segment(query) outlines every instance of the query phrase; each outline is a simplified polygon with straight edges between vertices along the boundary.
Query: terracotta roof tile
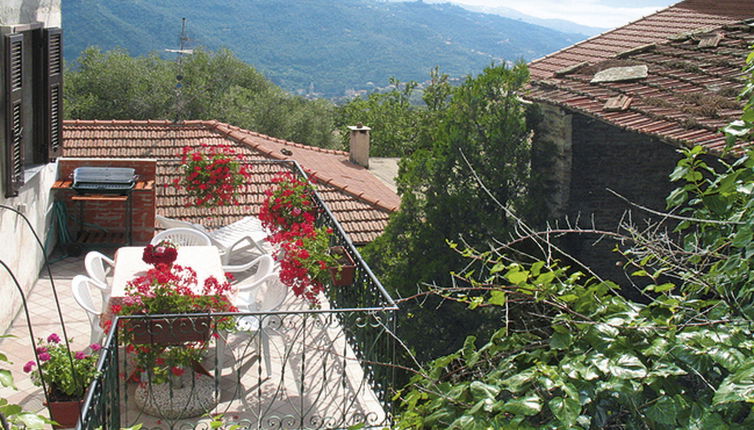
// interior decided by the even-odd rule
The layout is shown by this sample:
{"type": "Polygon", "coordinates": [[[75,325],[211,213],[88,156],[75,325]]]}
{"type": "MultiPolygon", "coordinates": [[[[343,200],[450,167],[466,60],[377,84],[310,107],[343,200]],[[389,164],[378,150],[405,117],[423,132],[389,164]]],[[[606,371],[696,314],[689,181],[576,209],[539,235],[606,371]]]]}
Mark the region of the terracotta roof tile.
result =
{"type": "MultiPolygon", "coordinates": [[[[187,121],[180,123],[158,120],[139,121],[131,120],[73,120],[63,122],[64,152],[65,157],[158,158],[157,182],[167,184],[177,177],[177,159],[183,146],[196,146],[203,142],[211,145],[230,144],[251,160],[294,160],[318,179],[317,189],[322,198],[354,242],[358,244],[368,243],[383,231],[390,214],[398,208],[399,197],[367,170],[348,161],[348,153],[312,147],[267,136],[215,121],[187,121]],[[287,156],[280,152],[284,148],[290,150],[293,155],[287,156]]],[[[206,210],[184,206],[185,195],[171,187],[157,187],[157,211],[165,216],[203,223],[211,229],[225,225],[251,213],[258,213],[263,197],[263,193],[270,185],[270,180],[280,168],[269,165],[256,165],[254,181],[241,198],[242,204],[238,206],[218,208],[216,213],[207,219],[206,210]]]]}
{"type": "Polygon", "coordinates": [[[531,63],[532,79],[527,98],[573,109],[623,128],[649,134],[681,145],[702,144],[713,150],[721,150],[725,138],[718,128],[741,116],[741,104],[736,98],[744,83],[741,71],[750,47],[754,42],[754,28],[740,21],[754,17],[754,2],[686,0],[652,15],[531,63]],[[610,67],[636,64],[648,65],[648,77],[628,82],[589,83],[595,72],[610,67]],[[621,95],[632,99],[630,105],[623,111],[610,112],[603,109],[607,100],[621,95]],[[716,46],[699,48],[700,33],[692,33],[702,27],[707,32],[723,35],[716,46]],[[641,34],[641,44],[654,43],[654,47],[645,47],[617,58],[615,54],[641,45],[633,34],[641,34]],[[590,64],[555,75],[552,70],[561,70],[585,61],[590,64]],[[613,47],[611,55],[603,55],[603,48],[609,45],[613,47]],[[672,37],[680,31],[689,33],[682,37],[672,37]]]}

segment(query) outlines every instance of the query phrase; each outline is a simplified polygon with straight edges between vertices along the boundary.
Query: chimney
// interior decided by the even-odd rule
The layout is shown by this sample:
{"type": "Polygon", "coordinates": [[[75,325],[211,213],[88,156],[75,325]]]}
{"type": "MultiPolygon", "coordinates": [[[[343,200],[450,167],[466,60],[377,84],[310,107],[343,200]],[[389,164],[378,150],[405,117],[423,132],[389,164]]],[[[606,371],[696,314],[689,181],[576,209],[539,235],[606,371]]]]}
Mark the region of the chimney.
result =
{"type": "Polygon", "coordinates": [[[361,123],[357,123],[357,126],[348,126],[350,133],[350,161],[367,168],[369,167],[370,132],[371,128],[365,126],[361,123]]]}

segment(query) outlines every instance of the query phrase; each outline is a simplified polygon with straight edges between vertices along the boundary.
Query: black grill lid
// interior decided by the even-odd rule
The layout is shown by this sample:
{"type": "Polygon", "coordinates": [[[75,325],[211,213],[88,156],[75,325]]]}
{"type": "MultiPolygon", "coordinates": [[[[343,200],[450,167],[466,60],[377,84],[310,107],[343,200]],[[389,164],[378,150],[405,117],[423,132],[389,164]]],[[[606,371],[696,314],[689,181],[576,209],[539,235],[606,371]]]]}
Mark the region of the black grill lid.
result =
{"type": "Polygon", "coordinates": [[[114,183],[131,184],[134,180],[135,169],[131,168],[105,167],[79,167],[74,170],[74,184],[82,182],[107,183],[114,183]]]}
{"type": "Polygon", "coordinates": [[[79,167],[74,170],[73,177],[73,189],[82,192],[102,191],[107,192],[114,192],[127,191],[133,188],[135,180],[135,169],[131,168],[105,167],[79,167]]]}

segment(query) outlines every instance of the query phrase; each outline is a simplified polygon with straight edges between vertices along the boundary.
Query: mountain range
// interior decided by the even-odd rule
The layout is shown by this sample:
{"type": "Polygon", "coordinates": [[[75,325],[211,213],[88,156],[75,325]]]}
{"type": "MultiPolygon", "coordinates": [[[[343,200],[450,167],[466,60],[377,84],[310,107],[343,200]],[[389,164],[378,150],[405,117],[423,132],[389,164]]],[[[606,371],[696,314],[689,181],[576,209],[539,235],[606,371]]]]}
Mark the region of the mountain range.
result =
{"type": "Polygon", "coordinates": [[[65,0],[62,5],[66,60],[70,65],[86,47],[94,45],[104,50],[122,47],[132,55],[143,55],[154,51],[165,57],[165,48],[178,49],[182,18],[188,19],[187,48],[230,49],[242,60],[252,65],[281,87],[296,94],[334,98],[387,85],[388,79],[425,81],[433,67],[439,66],[441,71],[456,76],[479,73],[485,66],[505,61],[532,60],[584,39],[582,34],[566,33],[493,14],[474,12],[452,4],[431,4],[420,1],[396,3],[372,0],[159,0],[65,0]]]}

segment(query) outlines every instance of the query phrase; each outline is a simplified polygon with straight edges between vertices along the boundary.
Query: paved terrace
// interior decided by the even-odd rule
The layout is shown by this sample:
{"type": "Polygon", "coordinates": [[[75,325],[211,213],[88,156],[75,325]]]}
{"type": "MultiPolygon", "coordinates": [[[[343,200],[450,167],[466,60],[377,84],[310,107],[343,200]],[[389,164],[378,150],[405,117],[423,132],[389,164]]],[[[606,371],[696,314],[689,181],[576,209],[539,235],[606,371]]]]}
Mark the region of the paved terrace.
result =
{"type": "MultiPolygon", "coordinates": [[[[253,428],[339,428],[363,421],[377,425],[385,423],[386,413],[367,381],[366,375],[355,355],[335,314],[320,313],[310,314],[294,313],[309,308],[307,304],[289,294],[282,309],[293,313],[279,316],[270,343],[272,370],[268,375],[258,352],[261,344],[256,337],[243,332],[228,334],[227,346],[221,359],[213,347],[203,365],[211,371],[219,367],[221,375],[217,386],[213,377],[201,376],[186,385],[212,385],[212,393],[219,394],[218,405],[210,412],[224,414],[228,420],[239,421],[253,428]]],[[[22,365],[34,357],[25,316],[21,311],[7,333],[16,337],[0,340],[0,349],[13,363],[11,368],[18,391],[4,389],[0,395],[28,410],[47,415],[41,388],[33,385],[28,375],[21,371],[22,365]]],[[[76,275],[85,273],[83,256],[62,258],[53,256],[51,267],[68,336],[74,339],[71,349],[78,350],[87,347],[89,338],[89,323],[85,313],[74,300],[70,288],[71,279],[76,275]]],[[[54,332],[63,335],[49,277],[43,268],[39,280],[27,297],[34,334],[38,339],[54,332]]],[[[120,390],[122,425],[132,425],[140,422],[149,428],[190,428],[205,422],[207,418],[174,419],[167,415],[155,416],[145,414],[136,408],[134,394],[138,384],[121,382],[120,390]]],[[[345,318],[369,324],[369,317],[354,314],[345,318]]],[[[127,368],[127,364],[120,358],[120,369],[127,368]]],[[[325,301],[321,309],[329,308],[325,301]]]]}

